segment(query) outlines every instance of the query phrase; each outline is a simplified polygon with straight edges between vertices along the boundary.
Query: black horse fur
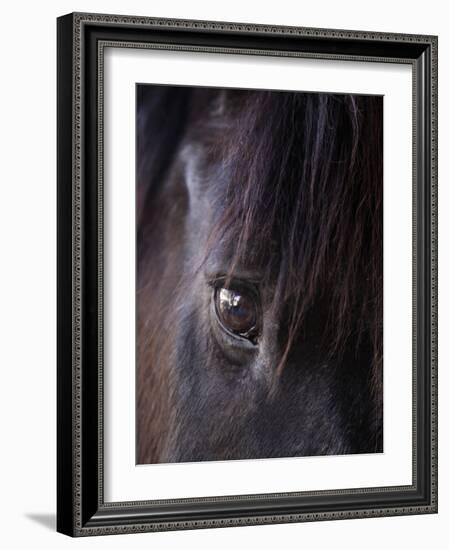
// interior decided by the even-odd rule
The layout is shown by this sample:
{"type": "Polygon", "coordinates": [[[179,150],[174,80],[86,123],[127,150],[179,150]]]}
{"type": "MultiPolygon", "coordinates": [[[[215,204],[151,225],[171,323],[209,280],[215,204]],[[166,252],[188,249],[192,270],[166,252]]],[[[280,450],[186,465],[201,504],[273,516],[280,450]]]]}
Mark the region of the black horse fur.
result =
{"type": "Polygon", "coordinates": [[[380,96],[138,85],[137,94],[137,463],[177,462],[382,452],[383,446],[382,381],[382,240],[383,108],[380,96]],[[218,321],[213,301],[217,286],[249,288],[257,294],[262,328],[257,343],[228,335],[218,321]]]}

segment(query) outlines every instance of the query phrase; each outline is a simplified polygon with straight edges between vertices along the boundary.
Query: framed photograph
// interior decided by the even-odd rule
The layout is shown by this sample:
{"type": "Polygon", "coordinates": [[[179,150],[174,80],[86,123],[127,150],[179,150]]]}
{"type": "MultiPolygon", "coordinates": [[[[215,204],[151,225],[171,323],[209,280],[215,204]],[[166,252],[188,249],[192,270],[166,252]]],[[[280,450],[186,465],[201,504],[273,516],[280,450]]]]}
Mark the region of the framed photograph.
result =
{"type": "Polygon", "coordinates": [[[437,37],[78,13],[58,18],[58,532],[78,536],[430,513],[437,510],[437,37]]]}

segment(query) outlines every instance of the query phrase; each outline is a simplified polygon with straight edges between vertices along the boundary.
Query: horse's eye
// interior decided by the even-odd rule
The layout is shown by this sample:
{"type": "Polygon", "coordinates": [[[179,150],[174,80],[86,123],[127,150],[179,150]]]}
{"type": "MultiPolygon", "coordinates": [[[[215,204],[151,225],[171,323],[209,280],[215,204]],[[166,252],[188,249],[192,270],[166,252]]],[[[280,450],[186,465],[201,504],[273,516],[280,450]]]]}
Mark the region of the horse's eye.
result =
{"type": "Polygon", "coordinates": [[[247,292],[220,287],[215,290],[215,304],[217,315],[224,328],[233,333],[254,341],[257,335],[257,331],[258,321],[257,316],[258,310],[256,301],[249,291],[247,292]]]}

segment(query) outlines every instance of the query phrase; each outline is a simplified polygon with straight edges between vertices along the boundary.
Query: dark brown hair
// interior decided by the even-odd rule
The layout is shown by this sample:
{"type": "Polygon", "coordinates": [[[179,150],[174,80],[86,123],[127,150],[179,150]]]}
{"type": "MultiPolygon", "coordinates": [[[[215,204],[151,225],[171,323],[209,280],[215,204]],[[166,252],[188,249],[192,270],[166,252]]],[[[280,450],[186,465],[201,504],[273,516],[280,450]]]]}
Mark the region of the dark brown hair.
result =
{"type": "Polygon", "coordinates": [[[324,303],[323,337],[329,356],[343,357],[348,340],[357,344],[363,340],[370,347],[373,398],[378,408],[382,406],[382,332],[383,252],[382,248],[383,168],[383,103],[381,97],[340,94],[181,88],[162,88],[141,86],[138,90],[138,105],[141,109],[138,118],[138,242],[141,247],[149,224],[146,206],[158,192],[173,156],[185,136],[201,142],[213,159],[228,166],[225,200],[217,209],[218,215],[210,235],[206,255],[222,239],[234,241],[233,265],[255,257],[264,258],[267,276],[275,278],[275,300],[283,310],[288,311],[288,331],[282,357],[277,368],[281,372],[292,343],[303,328],[313,304],[324,303]]]}

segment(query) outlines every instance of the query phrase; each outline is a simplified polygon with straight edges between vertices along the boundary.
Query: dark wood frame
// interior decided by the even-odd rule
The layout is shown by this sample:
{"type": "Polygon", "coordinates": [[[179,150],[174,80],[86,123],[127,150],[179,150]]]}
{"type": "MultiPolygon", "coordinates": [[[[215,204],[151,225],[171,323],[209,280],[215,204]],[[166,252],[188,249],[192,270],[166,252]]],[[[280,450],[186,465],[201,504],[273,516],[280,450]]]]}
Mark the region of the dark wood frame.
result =
{"type": "Polygon", "coordinates": [[[58,463],[57,530],[73,536],[320,520],[437,512],[437,507],[437,266],[437,37],[431,36],[394,34],[195,21],[188,21],[88,14],[71,14],[58,18],[58,402],[58,463]],[[102,398],[102,285],[103,277],[102,250],[103,236],[102,215],[102,53],[104,45],[113,43],[121,48],[138,44],[142,47],[274,56],[291,56],[401,63],[411,64],[413,68],[413,193],[413,374],[413,482],[411,486],[257,495],[128,503],[104,503],[102,471],[102,398]]]}

